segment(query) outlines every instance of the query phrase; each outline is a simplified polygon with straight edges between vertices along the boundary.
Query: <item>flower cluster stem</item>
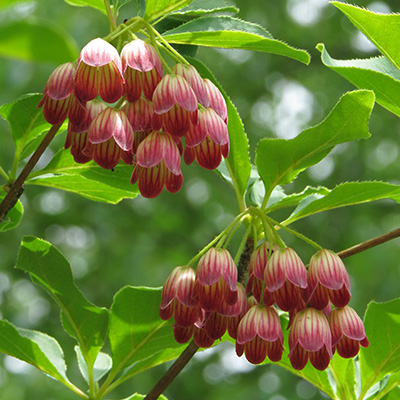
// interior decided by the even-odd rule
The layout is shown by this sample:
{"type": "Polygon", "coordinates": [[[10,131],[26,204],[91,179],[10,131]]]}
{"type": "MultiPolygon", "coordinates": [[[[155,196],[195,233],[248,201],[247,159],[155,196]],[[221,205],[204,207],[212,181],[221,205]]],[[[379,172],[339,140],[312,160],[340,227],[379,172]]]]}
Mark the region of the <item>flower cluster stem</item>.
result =
{"type": "Polygon", "coordinates": [[[156,400],[176,377],[182,370],[190,360],[195,354],[199,348],[195,342],[191,341],[190,343],[168,370],[146,396],[143,400],[156,400]]]}
{"type": "Polygon", "coordinates": [[[28,177],[30,173],[39,160],[41,156],[52,140],[55,136],[59,129],[61,125],[53,125],[50,129],[29,160],[17,178],[14,183],[12,183],[8,190],[8,193],[0,204],[0,222],[2,222],[5,218],[8,213],[16,203],[20,196],[22,195],[24,182],[28,177]]]}

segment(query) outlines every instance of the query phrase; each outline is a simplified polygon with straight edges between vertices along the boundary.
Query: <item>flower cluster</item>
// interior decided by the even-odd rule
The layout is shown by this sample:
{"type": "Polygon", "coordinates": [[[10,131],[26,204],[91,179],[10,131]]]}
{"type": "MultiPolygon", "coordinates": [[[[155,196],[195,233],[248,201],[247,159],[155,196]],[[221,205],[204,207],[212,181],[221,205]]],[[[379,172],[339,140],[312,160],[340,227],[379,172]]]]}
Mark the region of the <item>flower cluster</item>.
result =
{"type": "Polygon", "coordinates": [[[54,71],[47,81],[42,98],[37,107],[43,107],[44,118],[53,125],[59,125],[68,117],[68,129],[65,149],[69,148],[76,162],[85,163],[92,160],[105,169],[112,169],[121,161],[129,165],[135,164],[130,183],[137,183],[142,195],[150,198],[158,196],[164,188],[173,193],[182,188],[181,155],[189,166],[195,159],[199,165],[210,170],[215,169],[229,153],[229,136],[227,128],[227,107],[221,92],[210,80],[202,78],[192,65],[176,64],[169,73],[164,74],[162,63],[155,48],[150,44],[138,38],[124,46],[120,55],[113,46],[99,37],[88,43],[82,50],[76,66],[72,63],[63,64],[54,71]]]}
{"type": "Polygon", "coordinates": [[[189,267],[176,267],[163,286],[160,316],[165,320],[174,317],[175,322],[173,326],[175,338],[180,343],[185,343],[192,337],[199,347],[209,347],[227,331],[236,341],[236,351],[239,357],[244,354],[249,362],[256,364],[263,362],[267,356],[272,361],[280,361],[284,348],[284,339],[278,309],[289,313],[289,359],[295,369],[303,369],[308,361],[319,371],[327,368],[334,352],[345,358],[353,357],[358,353],[360,345],[366,348],[369,344],[362,321],[353,309],[347,305],[350,299],[350,281],[345,267],[339,256],[332,251],[324,249],[317,252],[311,259],[308,270],[296,252],[291,248],[270,247],[268,242],[263,242],[252,254],[249,267],[249,278],[245,289],[237,280],[237,270],[231,257],[227,250],[212,248],[203,255],[198,264],[196,271],[189,267]]]}

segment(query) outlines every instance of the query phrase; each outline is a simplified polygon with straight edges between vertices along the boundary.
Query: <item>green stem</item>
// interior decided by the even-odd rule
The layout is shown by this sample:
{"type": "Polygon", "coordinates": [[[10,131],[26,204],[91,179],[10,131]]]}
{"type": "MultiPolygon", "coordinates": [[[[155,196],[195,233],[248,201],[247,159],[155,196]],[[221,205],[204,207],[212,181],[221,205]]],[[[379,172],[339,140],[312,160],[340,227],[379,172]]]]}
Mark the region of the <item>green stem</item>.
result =
{"type": "Polygon", "coordinates": [[[136,31],[139,30],[142,25],[143,21],[140,17],[134,17],[129,23],[120,25],[112,32],[108,35],[102,38],[106,41],[110,42],[114,40],[124,33],[130,30],[136,31]]]}
{"type": "Polygon", "coordinates": [[[262,222],[263,227],[266,235],[271,244],[275,241],[279,246],[281,248],[285,248],[286,246],[275,229],[273,225],[261,209],[257,208],[253,208],[252,210],[255,215],[257,215],[262,222]]]}
{"type": "Polygon", "coordinates": [[[224,160],[228,171],[231,177],[233,184],[233,186],[237,199],[240,212],[242,212],[247,208],[244,196],[241,192],[238,186],[238,184],[233,171],[230,164],[228,160],[224,160]]]}
{"type": "Polygon", "coordinates": [[[287,227],[280,223],[276,221],[270,217],[266,215],[265,217],[273,224],[286,231],[292,234],[305,242],[318,250],[320,250],[323,248],[319,244],[300,233],[292,229],[287,227]]]}
{"type": "Polygon", "coordinates": [[[269,199],[272,193],[274,187],[272,185],[271,188],[265,193],[263,202],[261,206],[261,210],[263,210],[264,211],[267,205],[269,199]]]}
{"type": "Polygon", "coordinates": [[[2,167],[0,165],[0,175],[4,178],[6,182],[9,182],[9,177],[2,167]]]}
{"type": "Polygon", "coordinates": [[[150,35],[152,31],[154,35],[155,35],[170,54],[170,55],[173,59],[179,63],[183,63],[184,64],[189,65],[189,62],[172,47],[152,25],[145,21],[143,21],[143,22],[147,29],[150,35]]]}
{"type": "Polygon", "coordinates": [[[115,18],[111,9],[111,6],[109,0],[104,0],[104,4],[106,11],[108,19],[109,19],[111,32],[115,31],[117,28],[116,22],[115,18]]]}
{"type": "Polygon", "coordinates": [[[230,231],[235,228],[236,224],[240,223],[241,219],[248,214],[248,210],[245,210],[245,211],[236,216],[234,220],[218,235],[199,252],[187,263],[187,266],[190,266],[197,262],[209,249],[222,239],[226,239],[223,237],[227,236],[230,231]]]}

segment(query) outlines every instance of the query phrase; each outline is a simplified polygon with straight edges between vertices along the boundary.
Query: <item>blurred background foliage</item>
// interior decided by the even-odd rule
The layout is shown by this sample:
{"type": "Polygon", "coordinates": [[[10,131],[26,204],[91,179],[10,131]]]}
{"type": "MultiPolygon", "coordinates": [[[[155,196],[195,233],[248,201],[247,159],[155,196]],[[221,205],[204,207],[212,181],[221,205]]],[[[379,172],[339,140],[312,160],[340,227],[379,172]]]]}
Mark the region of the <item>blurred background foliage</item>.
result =
{"type": "MultiPolygon", "coordinates": [[[[58,246],[71,263],[77,284],[90,300],[100,306],[111,307],[114,293],[125,285],[161,286],[173,267],[184,264],[228,224],[237,212],[234,192],[215,174],[194,166],[183,166],[184,186],[175,196],[165,192],[156,199],[149,200],[139,197],[114,206],[91,202],[75,195],[53,189],[27,186],[22,199],[25,209],[23,220],[17,229],[0,235],[0,316],[21,327],[40,330],[56,337],[62,345],[69,365],[69,377],[81,382],[73,350],[74,342],[61,328],[58,309],[39,288],[35,287],[23,272],[13,269],[22,235],[36,235],[58,246]]],[[[333,6],[324,0],[283,0],[267,2],[263,0],[235,0],[240,10],[239,17],[259,24],[268,29],[274,37],[309,52],[313,58],[309,66],[279,56],[241,51],[200,48],[196,54],[213,72],[238,108],[249,138],[252,159],[258,139],[264,137],[292,138],[302,130],[321,121],[345,91],[353,90],[352,85],[321,64],[315,45],[323,41],[332,57],[339,59],[365,58],[379,54],[374,46],[333,6]]],[[[318,399],[326,397],[308,383],[275,366],[267,365],[256,367],[237,357],[231,345],[225,344],[197,355],[165,393],[169,399],[241,399],[245,398],[280,400],[291,399],[318,399]]],[[[286,192],[301,191],[307,185],[332,187],[346,180],[382,180],[399,184],[400,159],[398,153],[400,120],[377,104],[370,120],[371,139],[338,146],[325,160],[301,174],[295,182],[285,187],[286,192]]],[[[398,208],[392,200],[322,213],[295,223],[293,227],[328,248],[338,251],[398,227],[400,223],[398,208]]],[[[12,21],[51,21],[62,34],[70,35],[79,49],[93,38],[108,34],[108,21],[95,9],[71,7],[62,0],[19,1],[0,9],[0,27],[12,21]]],[[[400,243],[396,240],[347,259],[346,264],[351,278],[353,295],[351,304],[362,316],[369,300],[384,301],[398,296],[399,257],[400,243]]],[[[65,388],[27,365],[7,356],[0,356],[0,397],[5,400],[70,399],[74,396],[65,388]]],[[[0,104],[9,102],[26,93],[41,92],[57,62],[20,61],[0,55],[0,104]]],[[[111,398],[123,398],[134,392],[147,393],[168,366],[160,366],[125,383],[111,398]]],[[[1,120],[0,164],[7,170],[11,167],[14,148],[7,124],[1,120]]],[[[356,0],[351,3],[381,12],[399,12],[399,0],[375,1],[356,0]]],[[[283,235],[287,244],[294,247],[306,263],[314,250],[289,236],[283,235]]],[[[63,144],[64,135],[59,136],[40,162],[42,167],[49,161],[56,148],[63,144]]],[[[121,9],[121,21],[135,14],[135,7],[130,3],[121,9]]],[[[278,219],[287,216],[284,212],[274,215],[278,219]]]]}

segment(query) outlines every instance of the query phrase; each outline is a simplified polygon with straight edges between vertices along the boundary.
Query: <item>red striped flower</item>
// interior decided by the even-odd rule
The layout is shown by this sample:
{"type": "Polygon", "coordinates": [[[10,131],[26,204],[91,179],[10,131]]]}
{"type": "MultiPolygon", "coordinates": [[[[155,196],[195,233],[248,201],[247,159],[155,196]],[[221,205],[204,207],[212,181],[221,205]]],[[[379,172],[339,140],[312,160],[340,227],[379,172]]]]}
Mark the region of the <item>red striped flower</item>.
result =
{"type": "Polygon", "coordinates": [[[91,101],[86,103],[85,113],[81,125],[77,127],[70,120],[68,126],[66,141],[64,147],[66,149],[71,148],[70,151],[74,158],[75,162],[80,163],[85,163],[92,160],[92,146],[88,140],[88,128],[93,120],[97,117],[97,115],[107,107],[105,103],[99,102],[93,102],[91,101]]]}
{"type": "Polygon", "coordinates": [[[158,131],[154,131],[146,137],[141,142],[138,147],[136,157],[136,164],[131,179],[132,184],[138,182],[139,190],[144,197],[151,198],[158,196],[162,192],[164,185],[169,192],[174,193],[180,190],[182,186],[183,179],[180,167],[180,151],[173,137],[167,133],[163,133],[158,131]]]}
{"type": "Polygon", "coordinates": [[[219,310],[223,302],[232,305],[236,303],[238,297],[237,290],[237,269],[233,260],[230,254],[227,250],[218,248],[211,248],[200,258],[196,271],[196,281],[198,286],[199,298],[199,304],[207,311],[219,310]]]}
{"type": "Polygon", "coordinates": [[[88,43],[81,51],[80,56],[78,60],[75,78],[75,93],[82,103],[94,99],[98,94],[106,103],[113,103],[120,99],[123,94],[123,86],[124,80],[122,72],[122,66],[120,57],[117,51],[112,45],[100,38],[97,38],[88,43]]]}
{"type": "Polygon", "coordinates": [[[278,361],[281,359],[283,350],[283,335],[278,314],[274,308],[258,305],[254,305],[249,309],[240,322],[237,329],[237,338],[236,351],[239,357],[245,352],[246,359],[251,363],[256,364],[263,362],[268,355],[271,361],[278,361]]]}
{"type": "Polygon", "coordinates": [[[152,100],[154,109],[153,122],[153,129],[158,130],[162,129],[174,136],[180,137],[185,136],[188,131],[191,124],[197,124],[198,105],[196,96],[189,84],[181,75],[169,74],[164,76],[155,89],[152,100]]]}
{"type": "Polygon", "coordinates": [[[198,103],[202,104],[204,107],[208,107],[209,101],[208,97],[208,93],[204,82],[200,75],[194,66],[190,65],[179,64],[175,64],[173,68],[174,73],[183,76],[193,90],[196,96],[198,103]]]}
{"type": "Polygon", "coordinates": [[[365,333],[365,329],[362,321],[355,311],[350,306],[346,306],[343,308],[335,309],[330,312],[328,319],[332,334],[332,341],[333,351],[337,350],[340,356],[346,358],[351,358],[358,354],[360,345],[364,347],[369,347],[369,342],[365,333]]]}
{"type": "Polygon", "coordinates": [[[263,299],[263,303],[267,305],[272,305],[274,301],[283,311],[289,311],[296,308],[302,300],[302,292],[307,286],[307,274],[305,266],[300,258],[292,248],[286,248],[284,249],[276,249],[268,261],[264,273],[264,279],[266,286],[263,299]]]}
{"type": "Polygon", "coordinates": [[[66,63],[57,67],[50,76],[45,86],[42,99],[39,101],[38,107],[43,107],[43,113],[47,122],[53,125],[57,125],[62,123],[67,118],[70,105],[72,101],[76,101],[73,95],[75,69],[72,63],[66,63]]]}
{"type": "Polygon", "coordinates": [[[206,88],[207,96],[208,101],[204,104],[201,103],[204,107],[213,109],[227,125],[228,116],[226,103],[224,97],[220,91],[208,78],[204,79],[204,84],[206,88]]]}
{"type": "Polygon", "coordinates": [[[327,319],[323,313],[313,308],[307,308],[297,313],[293,320],[289,334],[289,356],[291,364],[295,369],[299,370],[303,369],[309,360],[314,367],[319,370],[323,370],[327,368],[332,357],[332,336],[327,319]]]}
{"type": "Polygon", "coordinates": [[[335,307],[343,307],[347,305],[351,297],[350,288],[350,280],[345,267],[340,257],[332,251],[324,249],[314,254],[310,261],[308,272],[308,280],[309,302],[311,306],[321,310],[325,308],[330,301],[335,307]]]}
{"type": "Polygon", "coordinates": [[[125,164],[133,164],[133,154],[132,150],[133,140],[133,135],[132,128],[125,113],[121,110],[116,110],[107,106],[91,123],[88,132],[88,145],[83,152],[90,153],[95,162],[99,164],[102,168],[111,169],[115,167],[121,158],[125,164]]]}
{"type": "Polygon", "coordinates": [[[252,253],[250,260],[249,267],[249,277],[246,288],[247,293],[251,292],[258,302],[261,302],[261,298],[265,287],[264,280],[264,271],[268,260],[273,251],[270,248],[269,242],[265,241],[252,253]]]}
{"type": "Polygon", "coordinates": [[[217,168],[221,161],[222,157],[227,158],[229,153],[229,134],[226,125],[216,112],[212,108],[208,108],[199,111],[198,117],[199,121],[198,125],[192,125],[186,137],[186,146],[184,154],[184,160],[187,165],[191,164],[195,159],[201,167],[211,170],[217,168]]]}
{"type": "Polygon", "coordinates": [[[200,313],[200,309],[198,306],[198,301],[195,283],[195,271],[189,267],[176,267],[169,276],[163,286],[159,311],[160,317],[164,320],[174,317],[176,324],[182,327],[189,327],[193,325],[199,317],[200,313]]]}
{"type": "Polygon", "coordinates": [[[134,102],[140,98],[142,94],[149,100],[151,100],[155,89],[163,76],[163,71],[161,61],[155,49],[151,44],[147,43],[140,39],[136,39],[124,46],[121,53],[122,65],[122,69],[125,79],[125,87],[126,97],[129,102],[134,102]]]}
{"type": "Polygon", "coordinates": [[[152,118],[153,110],[152,103],[147,100],[143,97],[141,97],[133,103],[126,103],[122,109],[126,114],[131,125],[134,133],[133,146],[133,153],[136,154],[138,146],[143,139],[151,133],[152,129],[152,118]]]}

